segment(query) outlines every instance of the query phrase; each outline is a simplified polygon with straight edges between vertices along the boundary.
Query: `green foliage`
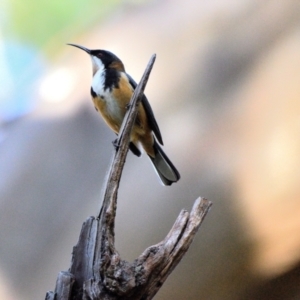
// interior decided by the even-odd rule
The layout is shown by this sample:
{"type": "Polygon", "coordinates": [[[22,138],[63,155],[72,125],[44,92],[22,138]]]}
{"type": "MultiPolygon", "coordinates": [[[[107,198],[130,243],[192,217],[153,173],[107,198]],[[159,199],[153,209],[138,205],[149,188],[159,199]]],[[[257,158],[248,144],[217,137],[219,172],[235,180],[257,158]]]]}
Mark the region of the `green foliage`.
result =
{"type": "Polygon", "coordinates": [[[100,20],[111,12],[121,1],[119,0],[74,0],[11,0],[9,3],[9,28],[6,28],[6,33],[12,34],[24,41],[27,41],[36,45],[37,46],[42,46],[55,36],[70,35],[65,37],[68,41],[71,35],[82,31],[94,22],[100,20]]]}

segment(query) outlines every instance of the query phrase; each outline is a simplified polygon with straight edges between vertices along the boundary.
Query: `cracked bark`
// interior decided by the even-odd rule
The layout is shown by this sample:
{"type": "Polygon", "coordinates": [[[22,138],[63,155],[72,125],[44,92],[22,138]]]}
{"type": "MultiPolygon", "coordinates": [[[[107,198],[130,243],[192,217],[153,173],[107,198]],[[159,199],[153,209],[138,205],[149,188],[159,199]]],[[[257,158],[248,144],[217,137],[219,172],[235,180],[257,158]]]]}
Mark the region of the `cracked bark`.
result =
{"type": "Polygon", "coordinates": [[[129,299],[134,300],[151,300],[187,251],[198,229],[211,206],[211,202],[201,197],[196,200],[190,213],[186,210],[182,210],[170,231],[163,241],[146,249],[133,263],[122,260],[114,245],[114,230],[118,188],[128,149],[130,133],[136,117],[138,107],[155,60],[155,54],[150,60],[142,78],[133,95],[116,142],[116,149],[107,180],[101,208],[98,217],[89,217],[83,224],[78,243],[73,249],[71,265],[68,272],[61,271],[57,278],[55,291],[47,292],[46,300],[75,300],[79,299],[90,300],[102,299],[107,300],[129,299]]]}

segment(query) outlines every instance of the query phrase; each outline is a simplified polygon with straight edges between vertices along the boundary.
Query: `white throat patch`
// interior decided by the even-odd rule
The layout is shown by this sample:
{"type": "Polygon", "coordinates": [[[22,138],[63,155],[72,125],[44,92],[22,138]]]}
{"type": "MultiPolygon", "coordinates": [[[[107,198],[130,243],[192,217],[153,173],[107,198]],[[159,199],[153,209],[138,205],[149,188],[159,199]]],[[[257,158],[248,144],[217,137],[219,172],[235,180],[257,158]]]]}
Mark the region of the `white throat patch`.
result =
{"type": "Polygon", "coordinates": [[[105,69],[104,65],[100,59],[94,56],[91,56],[93,67],[93,72],[94,74],[92,82],[92,87],[95,93],[99,95],[103,94],[104,90],[105,76],[105,69]]]}
{"type": "Polygon", "coordinates": [[[98,57],[91,55],[90,58],[91,56],[93,71],[93,76],[97,71],[102,70],[102,72],[103,72],[105,68],[103,62],[98,57]]]}

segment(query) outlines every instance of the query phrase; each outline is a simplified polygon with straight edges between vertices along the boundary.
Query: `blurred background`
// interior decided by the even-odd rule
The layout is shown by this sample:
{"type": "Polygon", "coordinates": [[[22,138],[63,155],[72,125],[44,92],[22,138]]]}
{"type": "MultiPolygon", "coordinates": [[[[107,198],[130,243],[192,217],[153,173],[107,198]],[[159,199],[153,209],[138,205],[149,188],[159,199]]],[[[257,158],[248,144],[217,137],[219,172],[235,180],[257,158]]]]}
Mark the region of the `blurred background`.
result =
{"type": "Polygon", "coordinates": [[[137,158],[129,152],[119,192],[116,231],[116,244],[122,258],[131,261],[147,247],[163,239],[182,208],[190,210],[197,196],[207,197],[213,204],[189,251],[158,293],[155,299],[207,299],[211,300],[274,299],[300,299],[300,21],[300,2],[296,0],[277,1],[241,0],[146,0],[108,1],[100,0],[30,1],[1,0],[0,19],[0,242],[0,299],[44,299],[47,290],[53,290],[58,272],[69,268],[72,248],[77,242],[82,223],[88,216],[98,214],[101,188],[112,157],[114,136],[94,110],[89,93],[92,73],[90,59],[83,51],[70,47],[65,43],[77,43],[89,48],[110,50],[122,59],[129,74],[138,82],[152,54],[156,52],[157,58],[146,91],[162,133],[166,152],[181,173],[181,180],[170,187],[162,187],[147,157],[137,158]]]}

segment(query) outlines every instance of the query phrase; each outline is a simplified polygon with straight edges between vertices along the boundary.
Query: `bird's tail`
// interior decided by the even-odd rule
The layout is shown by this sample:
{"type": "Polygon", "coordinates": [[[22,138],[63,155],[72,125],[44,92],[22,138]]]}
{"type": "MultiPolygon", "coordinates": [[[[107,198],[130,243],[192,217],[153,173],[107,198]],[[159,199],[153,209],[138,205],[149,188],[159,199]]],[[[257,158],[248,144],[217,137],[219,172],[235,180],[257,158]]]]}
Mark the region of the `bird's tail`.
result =
{"type": "Polygon", "coordinates": [[[159,145],[154,139],[154,144],[153,146],[155,155],[156,156],[152,157],[148,155],[155,169],[161,180],[164,185],[170,185],[174,182],[177,182],[180,178],[180,174],[170,160],[163,151],[159,145]]]}

